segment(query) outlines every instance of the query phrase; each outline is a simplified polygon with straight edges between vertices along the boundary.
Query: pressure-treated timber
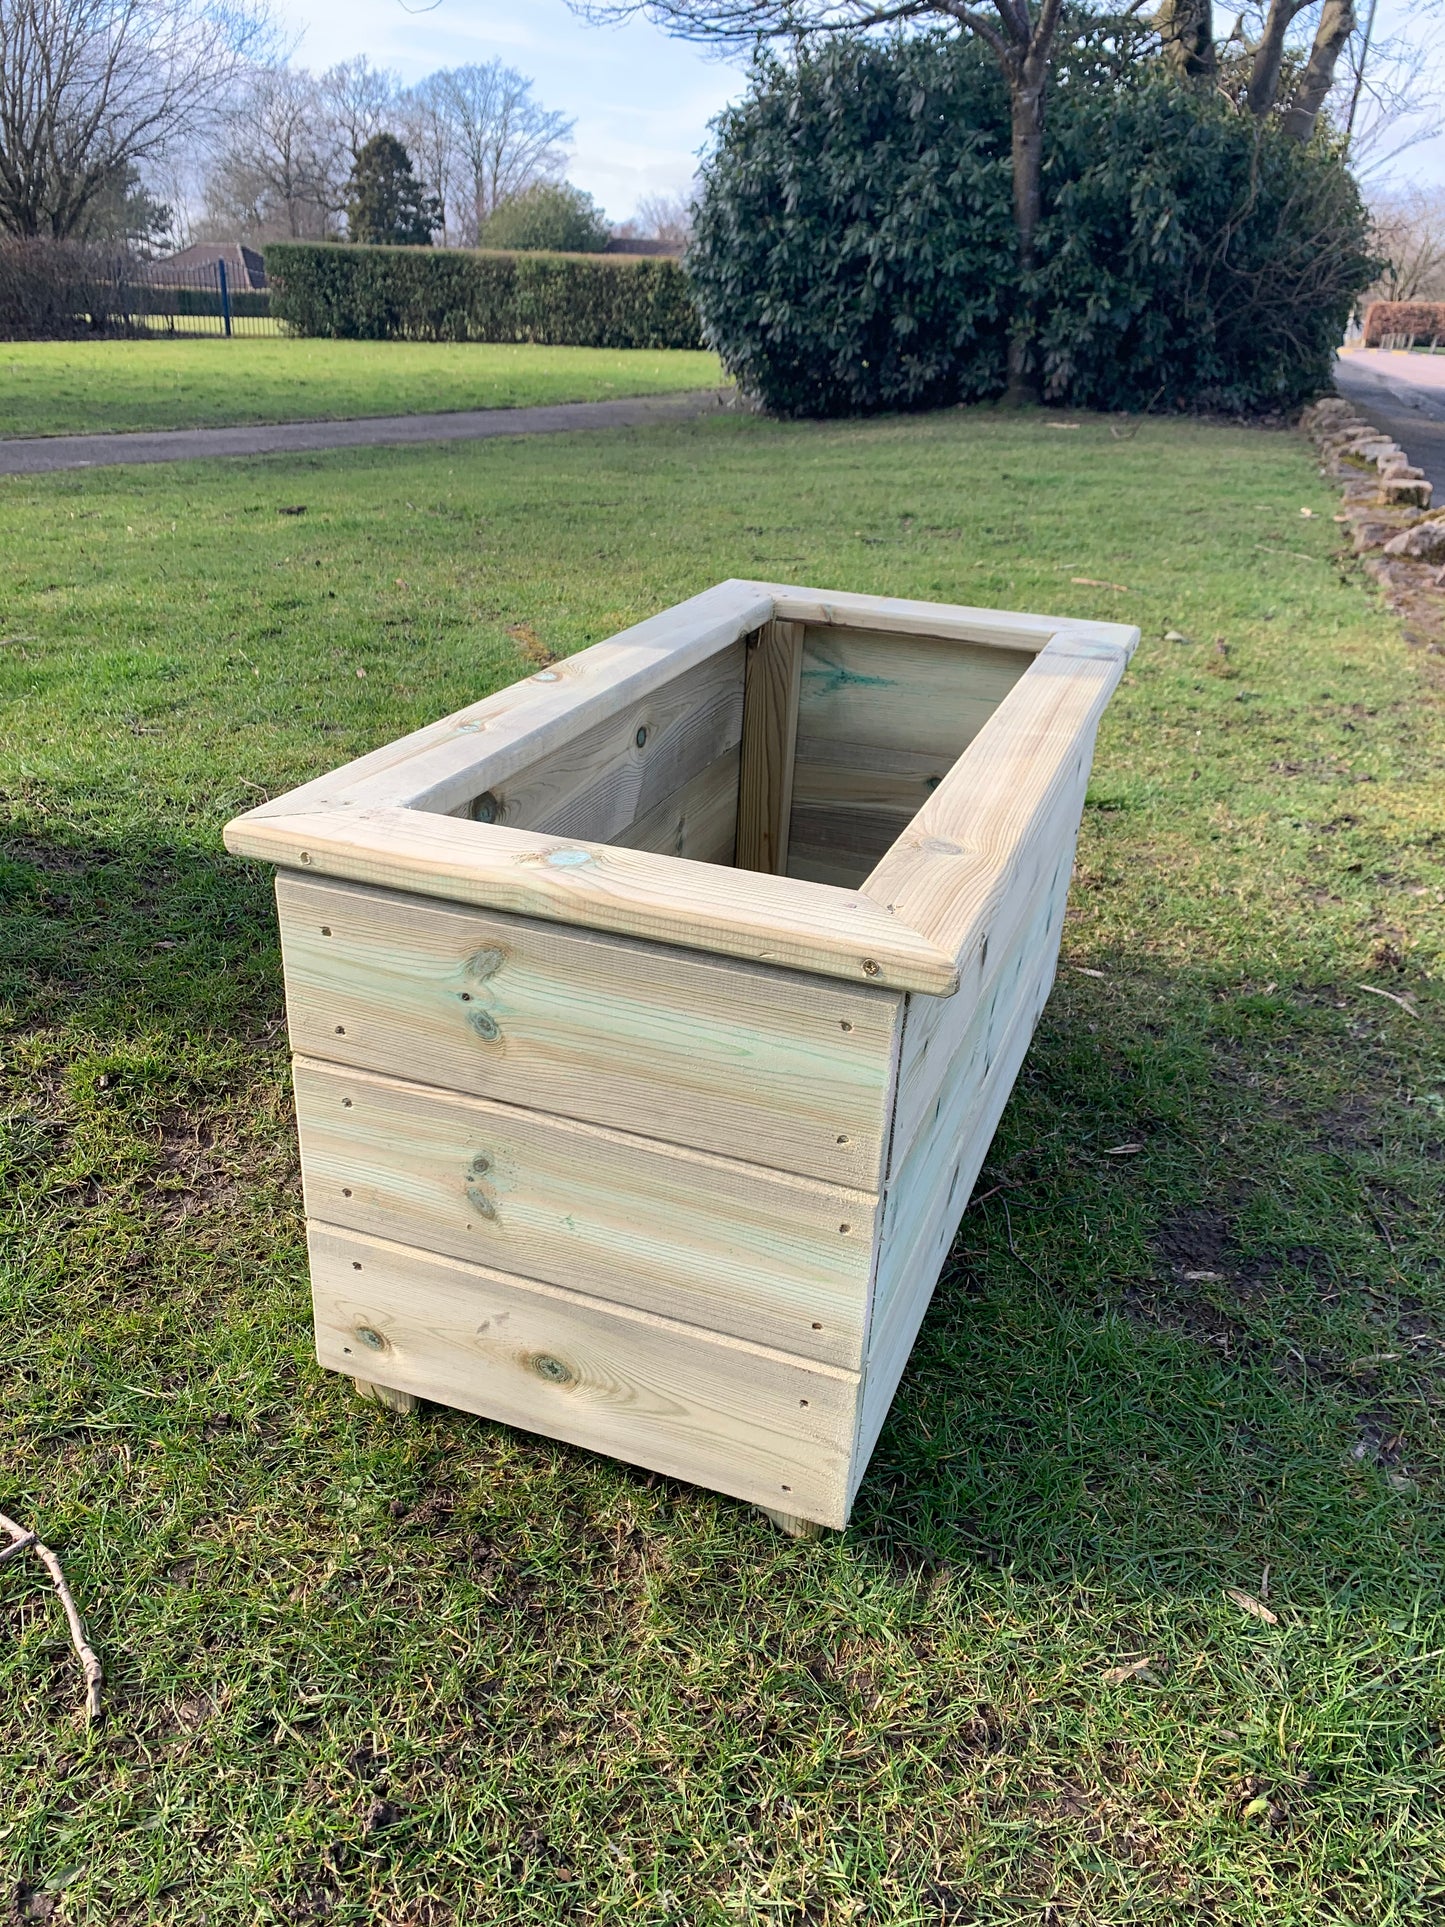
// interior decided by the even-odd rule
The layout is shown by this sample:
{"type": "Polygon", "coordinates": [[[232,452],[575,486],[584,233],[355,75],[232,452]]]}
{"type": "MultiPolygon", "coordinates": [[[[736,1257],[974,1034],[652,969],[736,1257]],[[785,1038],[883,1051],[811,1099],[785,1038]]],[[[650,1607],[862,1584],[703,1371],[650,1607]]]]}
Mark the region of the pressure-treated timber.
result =
{"type": "Polygon", "coordinates": [[[859,1376],[571,1292],[313,1221],[309,1230],[318,1360],[342,1374],[363,1370],[370,1381],[564,1440],[824,1524],[843,1525],[859,1376]]]}
{"type": "Polygon", "coordinates": [[[617,1129],[862,1190],[880,1189],[903,1000],[897,994],[663,948],[406,895],[282,873],[277,885],[291,1042],[297,1053],[617,1129]]]}
{"type": "Polygon", "coordinates": [[[791,811],[803,641],[802,624],[773,620],[748,639],[735,860],[737,869],[771,874],[785,873],[791,811]]]}
{"type": "Polygon", "coordinates": [[[1095,730],[1138,635],[1116,625],[732,581],[237,819],[228,846],[276,862],[320,1358],[399,1410],[424,1396],[734,1493],[792,1532],[844,1523],[1051,984],[1095,730]]]}
{"type": "Polygon", "coordinates": [[[294,1073],[307,1216],[579,1291],[833,1364],[860,1369],[877,1198],[537,1112],[298,1058],[294,1073]]]}

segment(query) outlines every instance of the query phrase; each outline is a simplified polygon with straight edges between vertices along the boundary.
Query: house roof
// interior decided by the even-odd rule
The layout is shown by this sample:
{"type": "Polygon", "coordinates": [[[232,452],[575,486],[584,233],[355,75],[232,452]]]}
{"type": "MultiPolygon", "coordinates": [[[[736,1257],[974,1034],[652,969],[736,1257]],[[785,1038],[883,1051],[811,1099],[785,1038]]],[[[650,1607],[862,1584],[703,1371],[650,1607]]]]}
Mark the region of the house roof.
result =
{"type": "Polygon", "coordinates": [[[166,282],[177,280],[188,270],[211,270],[218,261],[225,261],[229,283],[238,290],[261,290],[267,287],[263,258],[259,250],[239,242],[202,242],[193,244],[153,264],[154,268],[163,270],[166,282]]]}

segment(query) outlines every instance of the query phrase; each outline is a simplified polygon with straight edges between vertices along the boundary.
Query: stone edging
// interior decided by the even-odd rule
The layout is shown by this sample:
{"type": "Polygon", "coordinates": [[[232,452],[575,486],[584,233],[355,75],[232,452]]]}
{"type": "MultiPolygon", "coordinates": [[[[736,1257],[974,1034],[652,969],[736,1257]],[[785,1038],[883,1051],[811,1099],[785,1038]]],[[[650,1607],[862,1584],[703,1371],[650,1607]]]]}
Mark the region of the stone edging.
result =
{"type": "Polygon", "coordinates": [[[1344,497],[1338,521],[1350,526],[1353,546],[1367,572],[1377,580],[1394,612],[1402,619],[1404,642],[1434,655],[1445,654],[1445,522],[1445,508],[1430,510],[1431,486],[1392,439],[1373,427],[1347,400],[1330,396],[1305,411],[1300,424],[1321,453],[1322,473],[1341,483],[1344,497]]]}

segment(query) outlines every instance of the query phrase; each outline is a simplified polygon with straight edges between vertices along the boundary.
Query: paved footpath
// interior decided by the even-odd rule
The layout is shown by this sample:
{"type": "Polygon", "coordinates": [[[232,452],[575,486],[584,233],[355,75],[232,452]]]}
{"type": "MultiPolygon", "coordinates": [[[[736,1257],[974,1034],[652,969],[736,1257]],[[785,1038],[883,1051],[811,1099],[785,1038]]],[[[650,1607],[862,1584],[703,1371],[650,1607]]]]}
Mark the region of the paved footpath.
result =
{"type": "Polygon", "coordinates": [[[1336,357],[1335,381],[1340,393],[1357,406],[1372,424],[1394,438],[1433,484],[1435,505],[1445,505],[1445,355],[1365,349],[1336,357]]]}
{"type": "Polygon", "coordinates": [[[690,419],[728,405],[730,391],[710,390],[590,402],[334,421],[317,421],[176,430],[0,440],[0,475],[19,475],[102,466],[451,441],[643,425],[690,419]]]}

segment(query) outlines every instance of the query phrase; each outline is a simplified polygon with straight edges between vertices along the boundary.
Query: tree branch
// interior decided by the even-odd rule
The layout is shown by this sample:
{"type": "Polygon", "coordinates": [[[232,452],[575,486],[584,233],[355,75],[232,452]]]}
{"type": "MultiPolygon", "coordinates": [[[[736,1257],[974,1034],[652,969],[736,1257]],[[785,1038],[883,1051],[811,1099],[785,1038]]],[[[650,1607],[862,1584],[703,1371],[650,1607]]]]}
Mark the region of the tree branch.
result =
{"type": "Polygon", "coordinates": [[[0,1527],[9,1535],[11,1543],[0,1556],[5,1558],[26,1549],[32,1550],[46,1567],[67,1619],[72,1644],[79,1658],[86,1681],[86,1717],[88,1725],[100,1716],[103,1671],[100,1660],[89,1643],[85,1626],[67,1583],[59,1558],[37,1538],[36,1534],[0,1512],[0,1527]]]}

